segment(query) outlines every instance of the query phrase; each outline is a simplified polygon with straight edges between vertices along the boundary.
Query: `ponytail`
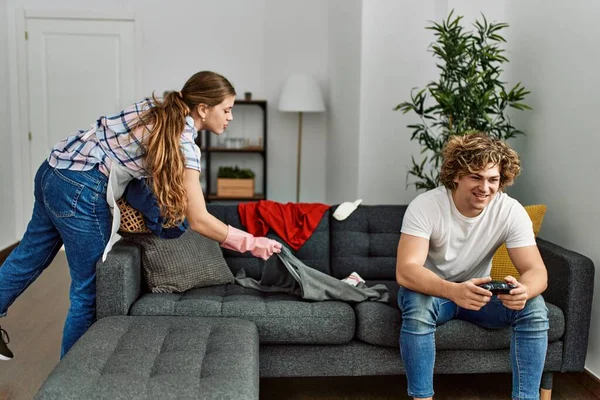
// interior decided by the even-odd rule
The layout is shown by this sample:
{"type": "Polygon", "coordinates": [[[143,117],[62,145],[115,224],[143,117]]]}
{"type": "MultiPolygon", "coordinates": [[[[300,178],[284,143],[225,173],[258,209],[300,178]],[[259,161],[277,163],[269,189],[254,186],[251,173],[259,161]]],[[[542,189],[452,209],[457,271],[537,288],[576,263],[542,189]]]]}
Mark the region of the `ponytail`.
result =
{"type": "Polygon", "coordinates": [[[144,167],[151,176],[150,184],[161,208],[161,214],[166,224],[177,224],[183,221],[187,207],[187,197],[183,183],[185,164],[184,156],[181,150],[181,135],[185,127],[185,117],[190,113],[190,109],[176,91],[167,92],[161,102],[153,93],[152,98],[154,106],[143,114],[140,123],[146,126],[150,132],[147,142],[143,144],[145,149],[144,167]]]}

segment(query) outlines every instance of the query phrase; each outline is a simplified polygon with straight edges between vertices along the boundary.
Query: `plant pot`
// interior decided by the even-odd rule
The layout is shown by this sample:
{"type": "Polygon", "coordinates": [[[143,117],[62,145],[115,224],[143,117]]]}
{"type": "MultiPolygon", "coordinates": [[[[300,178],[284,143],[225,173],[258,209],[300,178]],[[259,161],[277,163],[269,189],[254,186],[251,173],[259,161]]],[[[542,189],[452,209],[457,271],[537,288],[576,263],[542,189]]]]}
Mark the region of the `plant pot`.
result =
{"type": "Polygon", "coordinates": [[[241,179],[221,178],[217,178],[217,196],[221,197],[242,198],[254,198],[255,179],[241,179]]]}

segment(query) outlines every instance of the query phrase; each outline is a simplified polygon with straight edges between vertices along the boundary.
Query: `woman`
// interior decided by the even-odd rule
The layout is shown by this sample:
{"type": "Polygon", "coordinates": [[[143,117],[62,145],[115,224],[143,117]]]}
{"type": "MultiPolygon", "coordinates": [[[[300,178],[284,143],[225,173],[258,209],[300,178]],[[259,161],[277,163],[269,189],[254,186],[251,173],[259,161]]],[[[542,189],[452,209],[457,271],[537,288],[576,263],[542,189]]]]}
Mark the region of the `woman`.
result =
{"type": "MultiPolygon", "coordinates": [[[[205,71],[194,74],[179,92],[168,92],[163,99],[145,99],[112,116],[103,116],[87,131],[80,131],[57,144],[36,174],[33,216],[19,245],[9,256],[0,269],[0,316],[5,316],[8,308],[51,262],[64,243],[71,276],[70,305],[63,332],[61,358],[93,323],[95,312],[95,266],[100,257],[106,255],[116,240],[120,214],[116,202],[131,179],[148,177],[166,223],[178,223],[187,218],[190,228],[207,237],[216,240],[225,248],[242,252],[250,251],[254,255],[265,259],[281,250],[281,244],[264,237],[257,237],[221,222],[207,211],[200,183],[200,149],[193,143],[198,131],[204,128],[220,135],[232,119],[232,109],[236,93],[228,80],[217,73],[205,71]]],[[[10,337],[0,327],[0,359],[12,359],[13,355],[7,346],[10,337]]]]}

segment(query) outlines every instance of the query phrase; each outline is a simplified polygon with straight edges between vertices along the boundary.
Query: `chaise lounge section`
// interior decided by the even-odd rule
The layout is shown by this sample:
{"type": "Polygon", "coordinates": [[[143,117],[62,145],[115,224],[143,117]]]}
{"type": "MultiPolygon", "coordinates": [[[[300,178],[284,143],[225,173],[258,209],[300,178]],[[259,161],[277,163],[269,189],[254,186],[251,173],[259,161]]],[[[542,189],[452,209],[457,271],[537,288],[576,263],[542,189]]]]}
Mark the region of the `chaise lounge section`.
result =
{"type": "Polygon", "coordinates": [[[204,399],[257,400],[259,391],[258,350],[258,336],[255,325],[247,321],[222,318],[172,317],[134,317],[116,316],[102,319],[94,324],[67,354],[47,379],[36,396],[36,400],[101,399],[126,399],[130,400],[157,399],[189,400],[204,399]]]}

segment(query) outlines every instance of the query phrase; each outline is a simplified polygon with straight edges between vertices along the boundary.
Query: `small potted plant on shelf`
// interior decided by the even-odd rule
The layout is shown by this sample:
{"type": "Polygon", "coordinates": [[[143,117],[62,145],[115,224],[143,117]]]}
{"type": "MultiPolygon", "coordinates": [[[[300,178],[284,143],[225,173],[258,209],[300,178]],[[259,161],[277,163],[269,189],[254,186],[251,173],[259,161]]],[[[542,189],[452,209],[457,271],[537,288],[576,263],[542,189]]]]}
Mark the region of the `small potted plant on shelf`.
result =
{"type": "Polygon", "coordinates": [[[217,196],[221,197],[240,198],[250,198],[254,197],[255,179],[255,173],[249,169],[241,169],[237,166],[233,167],[220,167],[217,176],[217,196]]]}

